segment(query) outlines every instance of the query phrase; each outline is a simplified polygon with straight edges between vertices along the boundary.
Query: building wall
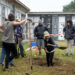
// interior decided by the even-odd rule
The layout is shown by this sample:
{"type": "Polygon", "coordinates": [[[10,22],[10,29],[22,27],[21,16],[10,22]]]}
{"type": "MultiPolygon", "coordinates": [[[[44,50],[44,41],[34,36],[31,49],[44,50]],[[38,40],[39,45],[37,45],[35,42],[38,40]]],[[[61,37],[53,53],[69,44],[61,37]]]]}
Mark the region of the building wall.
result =
{"type": "Polygon", "coordinates": [[[16,18],[22,19],[22,15],[24,15],[25,17],[26,13],[24,12],[19,8],[18,8],[11,3],[9,3],[9,2],[5,0],[1,0],[0,3],[0,7],[2,8],[1,11],[2,16],[0,17],[6,17],[7,18],[9,13],[11,12],[15,14],[16,18]]]}
{"type": "Polygon", "coordinates": [[[31,22],[31,32],[32,36],[31,34],[31,39],[34,40],[34,29],[38,24],[39,19],[40,21],[40,16],[38,15],[34,16],[29,16],[30,20],[31,18],[32,20],[34,24],[34,26],[31,22]]]}
{"type": "MultiPolygon", "coordinates": [[[[18,4],[16,4],[13,0],[13,4],[10,0],[0,0],[0,24],[2,24],[5,20],[6,17],[7,19],[10,12],[11,14],[11,12],[15,14],[15,17],[21,20],[25,19],[25,18],[27,14],[28,13],[23,11],[21,6],[18,4]],[[19,9],[19,7],[20,7],[20,8],[19,9]]],[[[22,27],[23,27],[24,34],[25,32],[25,24],[24,23],[22,27]]],[[[24,36],[25,38],[25,35],[24,36]]]]}

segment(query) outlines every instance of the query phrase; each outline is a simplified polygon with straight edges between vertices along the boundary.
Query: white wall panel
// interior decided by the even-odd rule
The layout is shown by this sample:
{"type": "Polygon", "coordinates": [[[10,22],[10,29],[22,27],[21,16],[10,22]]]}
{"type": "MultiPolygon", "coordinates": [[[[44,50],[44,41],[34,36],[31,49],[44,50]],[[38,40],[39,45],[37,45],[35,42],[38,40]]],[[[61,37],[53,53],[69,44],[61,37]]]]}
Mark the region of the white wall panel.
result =
{"type": "Polygon", "coordinates": [[[73,25],[75,26],[75,16],[72,16],[73,25]]]}
{"type": "Polygon", "coordinates": [[[58,40],[64,40],[63,29],[65,25],[65,16],[60,16],[59,19],[59,23],[58,34],[62,34],[58,36],[58,40]]]}
{"type": "Polygon", "coordinates": [[[0,25],[1,23],[1,4],[0,6],[0,25]]]}

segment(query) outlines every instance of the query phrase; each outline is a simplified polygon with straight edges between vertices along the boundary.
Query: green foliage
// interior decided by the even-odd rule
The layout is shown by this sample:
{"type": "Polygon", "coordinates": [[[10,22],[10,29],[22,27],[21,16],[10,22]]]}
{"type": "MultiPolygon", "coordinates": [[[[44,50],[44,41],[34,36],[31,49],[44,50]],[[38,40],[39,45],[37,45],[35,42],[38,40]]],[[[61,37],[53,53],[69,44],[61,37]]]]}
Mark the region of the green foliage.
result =
{"type": "Polygon", "coordinates": [[[63,11],[66,12],[75,12],[75,0],[73,1],[69,4],[63,7],[63,11]]]}

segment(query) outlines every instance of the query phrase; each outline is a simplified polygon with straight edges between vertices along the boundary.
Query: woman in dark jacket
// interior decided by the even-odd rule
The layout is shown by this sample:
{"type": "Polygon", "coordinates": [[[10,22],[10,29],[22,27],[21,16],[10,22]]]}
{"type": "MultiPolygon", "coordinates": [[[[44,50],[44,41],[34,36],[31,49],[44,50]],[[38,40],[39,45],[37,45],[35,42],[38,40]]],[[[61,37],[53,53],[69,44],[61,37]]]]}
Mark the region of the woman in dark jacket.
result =
{"type": "Polygon", "coordinates": [[[45,44],[46,52],[46,56],[48,68],[49,66],[53,66],[53,62],[54,52],[54,47],[56,47],[56,46],[53,40],[50,36],[50,35],[46,30],[44,33],[45,44]]]}
{"type": "Polygon", "coordinates": [[[65,36],[67,47],[67,51],[65,55],[68,56],[69,50],[70,48],[69,47],[71,46],[71,54],[70,55],[72,56],[74,52],[73,45],[74,39],[73,41],[74,28],[73,24],[71,20],[69,20],[68,19],[67,24],[64,28],[63,31],[65,36]]]}

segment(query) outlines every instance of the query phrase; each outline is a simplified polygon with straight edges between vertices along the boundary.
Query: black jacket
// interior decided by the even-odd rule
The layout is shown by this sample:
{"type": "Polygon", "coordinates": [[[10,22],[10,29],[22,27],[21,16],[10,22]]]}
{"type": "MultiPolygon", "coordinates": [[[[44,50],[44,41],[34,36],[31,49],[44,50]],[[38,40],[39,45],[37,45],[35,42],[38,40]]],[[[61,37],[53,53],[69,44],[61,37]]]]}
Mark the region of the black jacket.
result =
{"type": "Polygon", "coordinates": [[[74,25],[73,27],[72,25],[70,26],[66,25],[63,30],[63,31],[65,34],[65,39],[69,40],[73,39],[73,35],[75,31],[74,25]]]}
{"type": "Polygon", "coordinates": [[[55,49],[54,48],[54,47],[46,45],[49,44],[55,45],[55,44],[52,38],[50,37],[51,38],[47,41],[46,39],[45,42],[45,47],[49,53],[50,52],[55,49]]]}
{"type": "Polygon", "coordinates": [[[48,29],[46,26],[42,25],[40,26],[39,24],[36,28],[35,26],[34,32],[34,36],[38,38],[39,39],[43,39],[44,37],[44,32],[49,30],[48,29]]]}

